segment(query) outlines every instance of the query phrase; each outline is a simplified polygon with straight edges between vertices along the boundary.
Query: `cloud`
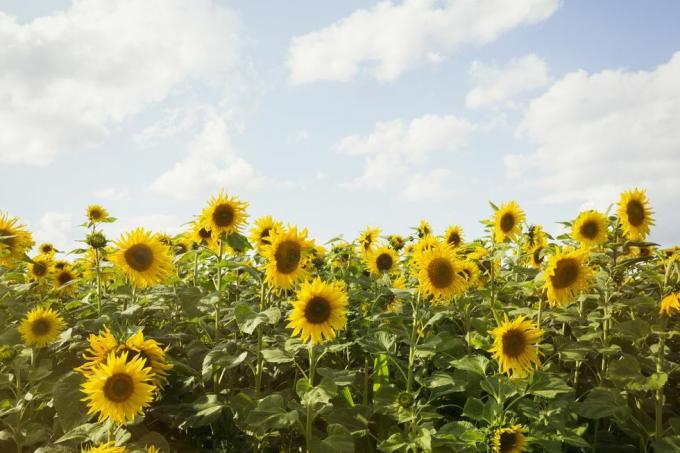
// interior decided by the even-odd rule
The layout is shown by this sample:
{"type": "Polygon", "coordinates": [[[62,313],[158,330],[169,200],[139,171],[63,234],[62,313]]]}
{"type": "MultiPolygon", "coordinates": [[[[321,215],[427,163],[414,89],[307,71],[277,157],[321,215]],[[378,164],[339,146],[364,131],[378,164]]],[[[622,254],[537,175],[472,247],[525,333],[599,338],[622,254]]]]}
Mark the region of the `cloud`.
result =
{"type": "Polygon", "coordinates": [[[0,161],[29,164],[48,164],[58,153],[80,149],[96,144],[107,135],[110,127],[142,111],[150,105],[171,96],[186,81],[197,81],[212,85],[224,84],[225,77],[234,66],[238,56],[238,20],[235,14],[206,0],[187,2],[180,0],[151,0],[141,1],[109,0],[74,1],[68,9],[22,24],[13,17],[0,12],[0,68],[0,125],[0,161]]]}
{"type": "Polygon", "coordinates": [[[446,169],[436,169],[428,172],[418,173],[411,176],[402,192],[403,199],[414,202],[421,201],[439,201],[450,197],[454,194],[451,189],[451,172],[446,169]]]}
{"type": "Polygon", "coordinates": [[[568,74],[553,84],[547,92],[531,102],[518,131],[518,136],[536,145],[535,151],[524,154],[512,154],[505,157],[506,168],[509,176],[539,190],[543,201],[557,203],[572,201],[595,205],[601,209],[618,200],[618,194],[621,190],[635,186],[647,187],[659,214],[657,231],[663,239],[680,242],[676,226],[680,220],[680,216],[677,212],[677,195],[680,191],[680,82],[680,52],[676,52],[668,62],[648,71],[605,70],[591,75],[582,70],[568,74]]]}
{"type": "Polygon", "coordinates": [[[474,61],[470,68],[470,74],[475,86],[466,96],[466,106],[472,109],[483,107],[491,107],[500,105],[508,107],[513,106],[513,98],[518,95],[523,94],[544,87],[549,83],[548,68],[545,62],[534,54],[530,54],[521,58],[512,59],[502,67],[494,65],[487,65],[479,61],[474,61]]]}
{"type": "Polygon", "coordinates": [[[69,250],[75,246],[73,236],[75,232],[72,213],[61,213],[49,212],[44,214],[39,221],[38,226],[35,231],[34,238],[38,246],[41,243],[47,242],[51,243],[60,250],[69,250]]]}
{"type": "Polygon", "coordinates": [[[120,201],[125,200],[129,198],[129,194],[127,190],[122,189],[110,188],[94,191],[94,196],[97,198],[108,201],[120,201]]]}
{"type": "Polygon", "coordinates": [[[370,9],[361,9],[323,29],[292,38],[288,54],[289,80],[293,83],[303,83],[321,80],[346,81],[353,79],[363,70],[369,70],[377,80],[395,80],[406,70],[427,59],[435,63],[464,45],[482,45],[496,40],[500,35],[522,25],[540,22],[551,16],[559,6],[559,0],[468,0],[443,2],[432,0],[407,0],[399,4],[388,1],[381,2],[370,9]]]}

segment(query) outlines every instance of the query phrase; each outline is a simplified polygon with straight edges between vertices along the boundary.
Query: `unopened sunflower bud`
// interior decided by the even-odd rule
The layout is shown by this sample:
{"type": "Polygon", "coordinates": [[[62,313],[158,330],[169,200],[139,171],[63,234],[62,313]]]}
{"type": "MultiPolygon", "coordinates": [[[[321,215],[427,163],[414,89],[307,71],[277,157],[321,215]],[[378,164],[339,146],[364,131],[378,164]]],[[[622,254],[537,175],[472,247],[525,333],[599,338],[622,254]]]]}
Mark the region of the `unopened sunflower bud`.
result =
{"type": "Polygon", "coordinates": [[[107,246],[107,240],[103,233],[99,232],[95,232],[88,235],[86,239],[86,243],[95,249],[101,249],[107,246]]]}

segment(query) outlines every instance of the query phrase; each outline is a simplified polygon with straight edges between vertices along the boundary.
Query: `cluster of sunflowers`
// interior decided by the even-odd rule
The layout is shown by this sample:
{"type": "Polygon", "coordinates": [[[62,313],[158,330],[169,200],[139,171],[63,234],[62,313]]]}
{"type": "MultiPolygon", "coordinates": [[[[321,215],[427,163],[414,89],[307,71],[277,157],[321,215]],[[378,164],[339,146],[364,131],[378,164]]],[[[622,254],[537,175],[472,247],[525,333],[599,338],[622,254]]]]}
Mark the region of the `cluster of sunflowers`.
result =
{"type": "Polygon", "coordinates": [[[515,201],[495,207],[485,238],[466,242],[461,226],[452,225],[440,236],[423,220],[410,236],[382,235],[379,228],[367,227],[353,243],[334,238],[328,249],[309,238],[307,231],[266,216],[255,221],[246,238],[247,203],[222,193],[212,198],[187,231],[174,237],[137,228],[110,244],[103,225],[116,221],[101,205],[87,207],[86,247],[72,252],[80,257],[72,262],[57,258],[55,246],[41,243],[32,259],[27,254],[34,245],[31,234],[15,218],[0,213],[0,298],[3,320],[21,335],[24,345],[11,346],[9,329],[0,336],[0,365],[16,384],[9,391],[0,386],[0,401],[11,401],[10,393],[27,408],[39,351],[52,348],[56,366],[65,369],[58,388],[75,383],[84,413],[72,424],[56,393],[31,409],[53,407],[61,427],[33,440],[25,410],[0,413],[0,447],[12,443],[14,450],[67,451],[68,441],[88,452],[239,450],[376,451],[560,451],[561,445],[595,449],[602,436],[626,432],[621,402],[614,411],[592,414],[605,393],[621,384],[627,393],[653,391],[653,416],[638,406],[638,419],[654,425],[644,433],[625,433],[645,450],[680,445],[677,415],[665,399],[671,377],[667,347],[672,316],[680,311],[678,248],[662,250],[645,240],[654,221],[645,192],[637,189],[622,193],[615,216],[592,210],[580,213],[561,236],[553,238],[539,225],[526,226],[526,215],[515,201]],[[153,415],[166,431],[156,443],[138,432],[138,443],[130,442],[140,421],[153,415]],[[618,339],[624,327],[646,330],[634,339],[633,347],[649,346],[648,355],[635,360],[618,339]],[[639,313],[621,304],[640,292],[659,299],[656,311],[639,313]],[[615,374],[629,364],[654,370],[626,378],[615,374]],[[577,410],[562,414],[561,394],[570,393],[577,410]],[[529,398],[554,398],[556,406],[531,406],[529,398]],[[554,426],[549,418],[551,410],[564,419],[554,426]],[[148,327],[162,342],[144,336],[148,327]],[[306,351],[307,368],[296,360],[306,351]],[[497,371],[490,370],[489,358],[497,363],[497,371]]]}

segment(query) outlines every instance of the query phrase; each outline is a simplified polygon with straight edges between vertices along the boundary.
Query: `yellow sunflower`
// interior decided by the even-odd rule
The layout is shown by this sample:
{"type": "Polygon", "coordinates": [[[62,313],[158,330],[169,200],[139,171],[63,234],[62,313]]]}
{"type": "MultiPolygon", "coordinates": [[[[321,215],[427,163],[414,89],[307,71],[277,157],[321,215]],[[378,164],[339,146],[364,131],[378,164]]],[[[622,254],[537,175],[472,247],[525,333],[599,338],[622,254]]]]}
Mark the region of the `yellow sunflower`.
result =
{"type": "Polygon", "coordinates": [[[491,331],[494,341],[493,346],[489,351],[499,363],[500,371],[512,377],[524,377],[532,372],[534,364],[539,367],[541,366],[536,345],[543,335],[543,331],[536,326],[533,321],[521,316],[511,322],[506,313],[504,323],[491,331]]]}
{"type": "Polygon", "coordinates": [[[313,241],[307,240],[307,230],[305,229],[298,232],[297,227],[291,227],[284,231],[274,232],[270,237],[270,244],[264,249],[264,255],[268,260],[266,268],[266,279],[268,283],[280,289],[290,289],[299,281],[306,277],[307,272],[304,265],[314,245],[313,241]]]}
{"type": "Polygon", "coordinates": [[[507,238],[513,240],[521,233],[522,228],[522,224],[525,220],[525,215],[523,211],[517,203],[513,201],[506,204],[502,204],[495,214],[494,229],[495,240],[498,242],[503,242],[507,238]]]}
{"type": "Polygon", "coordinates": [[[472,288],[480,286],[480,271],[478,265],[474,262],[470,260],[460,260],[460,272],[465,281],[467,288],[472,288]]]}
{"type": "Polygon", "coordinates": [[[589,289],[594,273],[592,269],[586,266],[584,262],[587,254],[583,249],[575,250],[565,249],[550,257],[545,274],[545,284],[544,286],[547,291],[548,301],[551,306],[562,305],[567,305],[573,301],[578,295],[589,289]]]}
{"type": "Polygon", "coordinates": [[[664,314],[668,316],[680,312],[680,291],[676,291],[667,295],[661,300],[660,309],[660,314],[664,314]]]}
{"type": "Polygon", "coordinates": [[[54,289],[61,295],[65,296],[72,294],[76,291],[77,287],[76,283],[77,275],[68,262],[59,269],[58,269],[53,274],[54,289]]]}
{"type": "Polygon", "coordinates": [[[8,266],[14,261],[23,258],[27,250],[32,247],[33,241],[31,233],[26,230],[24,225],[17,224],[19,218],[15,217],[9,217],[9,214],[0,210],[0,265],[8,266]]]}
{"type": "Polygon", "coordinates": [[[229,197],[223,191],[217,196],[212,198],[209,202],[209,206],[205,208],[201,216],[205,227],[215,234],[216,240],[221,235],[239,232],[242,227],[245,223],[247,218],[246,208],[248,207],[248,203],[241,201],[236,197],[229,197]]]}
{"type": "Polygon", "coordinates": [[[423,220],[420,220],[419,225],[416,230],[417,232],[418,237],[422,239],[423,238],[432,234],[432,229],[430,225],[427,221],[423,220]]]}
{"type": "Polygon", "coordinates": [[[448,299],[464,291],[466,286],[466,278],[462,275],[463,267],[460,261],[456,256],[455,252],[446,244],[439,244],[416,254],[415,261],[420,288],[423,293],[433,296],[435,302],[448,299]]]}
{"type": "Polygon", "coordinates": [[[150,445],[146,447],[147,449],[147,453],[160,453],[160,451],[157,446],[152,445],[150,445]]]}
{"type": "Polygon", "coordinates": [[[109,355],[113,352],[117,351],[119,344],[118,340],[113,335],[105,325],[104,330],[100,331],[98,335],[90,334],[88,338],[89,348],[82,354],[86,362],[80,367],[75,370],[84,375],[90,374],[94,368],[105,362],[109,355]]]}
{"type": "Polygon", "coordinates": [[[214,251],[219,250],[218,243],[218,239],[217,235],[213,235],[212,231],[205,226],[203,221],[199,218],[198,220],[192,223],[192,228],[190,234],[191,241],[196,244],[204,246],[214,251]]]}
{"type": "Polygon", "coordinates": [[[448,227],[444,235],[445,242],[449,244],[451,247],[456,248],[460,246],[463,242],[463,231],[461,227],[457,225],[453,225],[448,227]]]}
{"type": "Polygon", "coordinates": [[[367,253],[374,245],[377,241],[381,232],[381,229],[373,227],[366,227],[366,229],[359,234],[358,241],[362,253],[367,253]]]}
{"type": "Polygon", "coordinates": [[[55,253],[56,251],[54,245],[50,243],[42,243],[38,248],[38,250],[40,254],[48,257],[52,257],[55,253]]]}
{"type": "Polygon", "coordinates": [[[151,339],[145,339],[141,330],[138,330],[137,333],[131,336],[124,345],[125,350],[130,351],[130,357],[137,355],[146,360],[146,365],[151,367],[153,374],[152,383],[161,389],[163,384],[167,382],[168,371],[173,368],[173,365],[166,362],[165,352],[155,340],[151,339]]]}
{"type": "Polygon", "coordinates": [[[92,373],[87,376],[87,381],[80,387],[85,396],[82,401],[86,401],[89,409],[88,414],[99,413],[98,419],[100,423],[110,419],[119,424],[123,424],[134,419],[137,414],[143,413],[144,408],[150,404],[154,396],[155,388],[151,383],[152,377],[152,369],[145,366],[145,360],[138,356],[128,359],[128,352],[124,351],[119,356],[112,352],[107,358],[106,362],[92,369],[92,373]]]}
{"type": "Polygon", "coordinates": [[[397,271],[397,269],[399,258],[398,254],[392,249],[386,246],[380,246],[382,247],[372,249],[367,253],[365,258],[370,272],[375,275],[381,275],[385,273],[393,273],[397,271]]]}
{"type": "Polygon", "coordinates": [[[523,427],[519,425],[514,425],[510,427],[497,429],[494,434],[493,443],[493,453],[519,453],[523,452],[527,444],[527,440],[524,434],[527,430],[523,427]]]}
{"type": "Polygon", "coordinates": [[[103,443],[91,448],[85,449],[81,449],[81,453],[127,453],[128,449],[124,446],[116,446],[114,440],[109,442],[103,443]]]}
{"type": "Polygon", "coordinates": [[[543,253],[545,247],[541,246],[535,246],[534,248],[529,250],[528,256],[528,260],[530,265],[535,268],[540,268],[544,260],[543,253]]]}
{"type": "Polygon", "coordinates": [[[96,204],[92,204],[87,207],[86,214],[87,217],[92,224],[96,224],[105,220],[109,217],[109,213],[105,208],[101,206],[96,204]]]}
{"type": "Polygon", "coordinates": [[[441,244],[440,239],[432,235],[427,235],[420,239],[415,243],[413,251],[416,255],[423,252],[431,249],[441,244]]]}
{"type": "Polygon", "coordinates": [[[620,197],[618,213],[619,221],[622,227],[624,235],[628,240],[637,241],[642,241],[648,234],[652,225],[654,225],[653,212],[649,205],[645,190],[635,189],[629,191],[623,192],[620,197]]]}
{"type": "Polygon", "coordinates": [[[34,345],[39,348],[45,347],[54,341],[59,335],[63,329],[64,322],[61,316],[50,308],[37,307],[28,313],[26,317],[20,324],[18,329],[22,336],[25,343],[29,346],[34,345]]]}
{"type": "Polygon", "coordinates": [[[548,239],[546,234],[543,230],[542,226],[537,224],[538,225],[531,225],[528,229],[526,236],[527,241],[526,244],[526,250],[532,250],[538,247],[545,247],[548,243],[548,239]]]}
{"type": "Polygon", "coordinates": [[[170,252],[152,233],[140,227],[130,232],[123,234],[116,244],[118,250],[110,256],[110,260],[128,277],[130,284],[136,287],[143,288],[164,282],[174,269],[170,252]]]}
{"type": "Polygon", "coordinates": [[[405,245],[405,240],[402,236],[393,234],[388,236],[388,241],[391,247],[396,251],[400,251],[405,245]]]}
{"type": "MultiPolygon", "coordinates": [[[[387,297],[388,297],[384,305],[384,310],[387,312],[396,313],[401,312],[402,308],[402,300],[399,299],[394,292],[390,291],[387,297]]],[[[391,282],[391,287],[396,289],[403,290],[407,289],[407,284],[406,280],[402,274],[391,282]]]]}
{"type": "Polygon", "coordinates": [[[293,309],[288,318],[289,322],[286,327],[293,329],[292,336],[300,336],[303,342],[311,341],[314,345],[326,340],[330,340],[336,337],[336,331],[343,329],[346,324],[347,296],[342,283],[338,282],[325,283],[318,278],[313,281],[303,283],[297,293],[297,300],[293,302],[293,309]]]}
{"type": "Polygon", "coordinates": [[[279,221],[274,220],[270,215],[258,218],[251,230],[251,234],[250,238],[259,250],[271,243],[269,239],[272,233],[283,231],[283,224],[279,221]]]}
{"type": "Polygon", "coordinates": [[[52,271],[52,263],[49,257],[42,255],[34,257],[27,267],[27,272],[28,276],[31,281],[44,281],[45,278],[49,277],[52,271]]]}
{"type": "Polygon", "coordinates": [[[593,210],[588,210],[579,214],[572,227],[572,238],[577,241],[583,246],[588,247],[595,246],[604,243],[607,239],[607,219],[605,215],[593,210]]]}

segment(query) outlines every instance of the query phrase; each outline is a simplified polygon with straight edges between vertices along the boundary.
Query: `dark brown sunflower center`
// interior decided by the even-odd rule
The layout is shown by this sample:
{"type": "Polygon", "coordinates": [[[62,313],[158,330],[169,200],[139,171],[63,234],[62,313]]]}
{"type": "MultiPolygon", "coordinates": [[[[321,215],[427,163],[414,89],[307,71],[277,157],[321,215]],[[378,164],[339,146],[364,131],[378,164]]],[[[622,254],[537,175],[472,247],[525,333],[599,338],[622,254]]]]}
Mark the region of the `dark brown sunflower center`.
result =
{"type": "Polygon", "coordinates": [[[305,317],[307,321],[313,324],[318,324],[326,322],[329,318],[331,313],[331,307],[329,301],[320,296],[315,296],[307,302],[305,309],[305,317]]]}
{"type": "Polygon", "coordinates": [[[558,261],[554,273],[551,277],[551,281],[554,288],[559,289],[563,289],[571,286],[577,279],[579,275],[579,263],[574,258],[565,258],[558,261]]]}
{"type": "Polygon", "coordinates": [[[517,446],[518,440],[518,433],[509,432],[505,432],[500,435],[500,453],[512,453],[517,446]]]}
{"type": "Polygon", "coordinates": [[[368,250],[373,242],[373,239],[371,235],[367,235],[362,241],[362,247],[365,249],[363,250],[368,250]]]}
{"type": "Polygon", "coordinates": [[[59,261],[55,263],[55,268],[59,270],[61,270],[65,268],[67,263],[62,261],[59,261]]]}
{"type": "Polygon", "coordinates": [[[211,232],[208,230],[204,228],[200,228],[198,232],[199,237],[202,239],[206,240],[211,238],[211,232]]]}
{"type": "Polygon", "coordinates": [[[124,256],[126,263],[133,269],[139,272],[143,272],[147,270],[152,266],[154,259],[153,251],[148,245],[139,243],[132,246],[125,251],[124,256]]]}
{"type": "Polygon", "coordinates": [[[60,286],[64,285],[69,282],[74,278],[73,274],[69,271],[67,270],[63,270],[63,271],[58,274],[57,273],[56,279],[60,286]]]}
{"type": "Polygon", "coordinates": [[[132,395],[134,391],[134,384],[132,379],[128,374],[122,373],[112,375],[107,380],[104,387],[104,393],[107,399],[114,402],[119,403],[127,401],[132,395]]]}
{"type": "Polygon", "coordinates": [[[46,244],[42,246],[41,247],[41,252],[47,254],[47,253],[51,253],[54,250],[52,246],[47,244],[46,244]]]}
{"type": "Polygon", "coordinates": [[[270,244],[270,242],[268,239],[270,235],[271,229],[272,228],[268,227],[263,229],[260,235],[260,239],[263,244],[270,244]]]}
{"type": "Polygon", "coordinates": [[[434,287],[439,289],[448,287],[454,282],[454,270],[450,261],[444,258],[436,258],[430,262],[427,269],[428,276],[431,283],[434,287]]]}
{"type": "Polygon", "coordinates": [[[520,356],[525,350],[526,346],[526,338],[522,331],[516,330],[509,330],[503,335],[502,340],[503,354],[513,358],[520,356]]]}
{"type": "Polygon", "coordinates": [[[0,229],[0,244],[4,244],[5,245],[11,249],[13,247],[15,243],[15,239],[14,234],[12,231],[5,229],[0,229]]]}
{"type": "Polygon", "coordinates": [[[649,248],[647,247],[641,247],[639,250],[639,255],[642,257],[646,257],[650,256],[651,252],[649,248]]]}
{"type": "Polygon", "coordinates": [[[538,264],[542,263],[543,259],[543,258],[541,255],[542,247],[541,249],[540,247],[535,249],[532,255],[534,263],[537,264],[538,264]]]}
{"type": "Polygon", "coordinates": [[[447,240],[448,243],[454,246],[458,246],[460,244],[461,240],[460,235],[456,232],[452,232],[449,236],[447,240]]]}
{"type": "Polygon", "coordinates": [[[97,208],[92,208],[91,210],[90,208],[89,215],[90,219],[94,220],[98,220],[102,218],[103,216],[103,214],[101,210],[97,208]]]}
{"type": "Polygon", "coordinates": [[[279,244],[275,253],[276,265],[278,272],[285,274],[291,273],[297,269],[301,258],[301,249],[300,244],[295,241],[289,240],[285,240],[279,244]]]}
{"type": "Polygon", "coordinates": [[[581,235],[588,239],[592,239],[596,238],[599,233],[599,227],[597,223],[593,221],[587,221],[581,225],[580,230],[581,235]]]}
{"type": "Polygon", "coordinates": [[[628,222],[632,225],[636,227],[643,223],[645,219],[645,211],[643,206],[641,202],[637,200],[632,200],[627,203],[626,208],[626,213],[628,218],[628,222]]]}
{"type": "Polygon", "coordinates": [[[45,335],[50,332],[51,328],[50,322],[47,319],[41,318],[35,320],[31,325],[31,331],[34,335],[39,337],[45,335]]]}
{"type": "Polygon", "coordinates": [[[515,225],[516,222],[515,217],[513,214],[508,212],[508,213],[503,214],[500,220],[500,226],[501,230],[505,233],[507,233],[511,231],[515,225]]]}
{"type": "Polygon", "coordinates": [[[231,205],[227,204],[220,204],[215,207],[212,214],[212,219],[217,226],[222,227],[227,227],[231,226],[234,221],[235,215],[234,209],[231,205]]]}
{"type": "Polygon", "coordinates": [[[39,262],[35,262],[32,267],[33,274],[38,277],[40,277],[44,276],[47,272],[47,266],[43,263],[39,262]]]}
{"type": "Polygon", "coordinates": [[[383,272],[388,271],[392,268],[393,260],[392,256],[387,253],[382,253],[377,257],[376,262],[377,267],[379,271],[383,272]]]}

